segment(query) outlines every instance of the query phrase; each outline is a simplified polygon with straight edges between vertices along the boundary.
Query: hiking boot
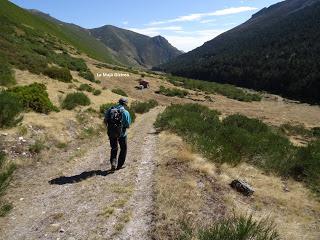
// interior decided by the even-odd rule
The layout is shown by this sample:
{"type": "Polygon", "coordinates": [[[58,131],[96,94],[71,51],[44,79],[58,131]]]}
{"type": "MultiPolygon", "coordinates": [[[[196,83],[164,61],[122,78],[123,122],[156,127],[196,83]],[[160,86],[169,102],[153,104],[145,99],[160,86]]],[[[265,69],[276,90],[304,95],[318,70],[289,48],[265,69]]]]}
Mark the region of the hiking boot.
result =
{"type": "Polygon", "coordinates": [[[115,169],[118,170],[123,169],[127,166],[119,166],[115,169]]]}
{"type": "Polygon", "coordinates": [[[115,171],[116,170],[116,166],[114,165],[111,166],[111,171],[115,171]]]}
{"type": "Polygon", "coordinates": [[[115,171],[116,169],[116,160],[112,160],[111,163],[111,171],[115,171]]]}

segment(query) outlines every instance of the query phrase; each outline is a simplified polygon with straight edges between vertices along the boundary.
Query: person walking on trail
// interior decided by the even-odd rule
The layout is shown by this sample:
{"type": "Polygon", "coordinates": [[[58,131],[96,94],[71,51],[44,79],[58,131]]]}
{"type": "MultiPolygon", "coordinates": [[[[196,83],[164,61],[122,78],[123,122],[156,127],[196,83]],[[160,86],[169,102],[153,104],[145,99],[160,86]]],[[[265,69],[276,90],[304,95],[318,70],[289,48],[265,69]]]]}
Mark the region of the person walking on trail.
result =
{"type": "Polygon", "coordinates": [[[131,123],[131,118],[130,113],[126,110],[124,106],[128,105],[128,100],[124,98],[120,98],[119,104],[110,108],[106,111],[104,121],[107,127],[107,133],[110,141],[111,151],[110,157],[111,169],[112,171],[121,169],[124,165],[127,153],[127,128],[129,128],[131,123]],[[120,144],[120,153],[117,162],[118,146],[120,144]]]}

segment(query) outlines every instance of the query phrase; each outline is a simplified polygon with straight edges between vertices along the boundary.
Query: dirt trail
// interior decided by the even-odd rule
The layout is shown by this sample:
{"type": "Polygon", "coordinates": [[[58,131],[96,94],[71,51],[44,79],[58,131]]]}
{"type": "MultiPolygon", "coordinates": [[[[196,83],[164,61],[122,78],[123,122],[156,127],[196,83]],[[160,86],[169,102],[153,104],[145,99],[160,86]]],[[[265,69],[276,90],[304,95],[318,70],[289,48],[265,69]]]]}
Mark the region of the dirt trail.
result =
{"type": "Polygon", "coordinates": [[[56,156],[50,165],[45,163],[25,169],[19,169],[15,174],[14,179],[7,192],[6,198],[13,203],[14,208],[8,216],[0,220],[0,239],[49,239],[69,239],[148,239],[148,234],[151,218],[153,187],[154,154],[158,136],[154,133],[153,124],[158,114],[163,108],[159,107],[138,117],[129,132],[127,167],[112,174],[108,171],[109,167],[109,147],[105,138],[97,140],[99,143],[93,143],[82,149],[84,155],[70,159],[56,156]],[[57,184],[49,184],[50,179],[57,184]],[[61,178],[61,174],[68,177],[61,178]]]}

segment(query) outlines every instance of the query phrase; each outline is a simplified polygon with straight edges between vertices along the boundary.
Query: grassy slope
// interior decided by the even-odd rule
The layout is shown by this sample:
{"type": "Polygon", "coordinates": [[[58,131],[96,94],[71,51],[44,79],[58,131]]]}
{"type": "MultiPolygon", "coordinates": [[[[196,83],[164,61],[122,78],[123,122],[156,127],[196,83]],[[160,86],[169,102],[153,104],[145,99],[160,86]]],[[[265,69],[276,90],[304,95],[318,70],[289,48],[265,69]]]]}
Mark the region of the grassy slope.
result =
{"type": "Polygon", "coordinates": [[[69,26],[62,26],[56,23],[47,20],[41,17],[32,14],[28,12],[5,0],[0,0],[0,16],[4,16],[11,20],[11,21],[29,26],[35,29],[49,33],[66,42],[72,45],[89,56],[98,60],[105,62],[112,63],[116,63],[116,61],[112,56],[106,47],[101,43],[83,31],[78,30],[69,26]]]}

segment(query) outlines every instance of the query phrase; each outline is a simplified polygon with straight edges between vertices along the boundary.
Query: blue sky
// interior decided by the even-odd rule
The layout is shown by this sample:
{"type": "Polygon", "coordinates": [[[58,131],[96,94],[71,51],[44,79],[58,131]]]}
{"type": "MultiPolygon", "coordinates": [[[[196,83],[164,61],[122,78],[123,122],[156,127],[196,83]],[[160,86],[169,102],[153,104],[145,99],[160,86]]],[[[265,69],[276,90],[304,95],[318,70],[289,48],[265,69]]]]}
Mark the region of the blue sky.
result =
{"type": "Polygon", "coordinates": [[[22,7],[30,9],[37,9],[65,22],[74,23],[86,28],[94,28],[109,24],[128,29],[150,36],[162,35],[168,39],[170,43],[179,49],[184,51],[188,51],[200,46],[205,42],[249,19],[251,15],[265,7],[280,1],[278,0],[178,0],[83,0],[12,0],[12,2],[22,7]]]}

